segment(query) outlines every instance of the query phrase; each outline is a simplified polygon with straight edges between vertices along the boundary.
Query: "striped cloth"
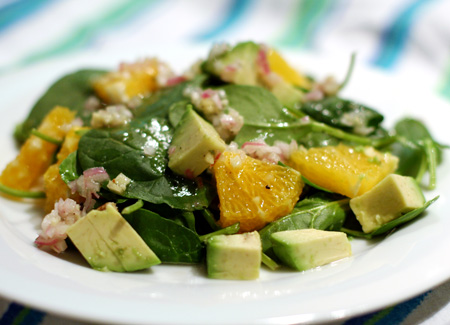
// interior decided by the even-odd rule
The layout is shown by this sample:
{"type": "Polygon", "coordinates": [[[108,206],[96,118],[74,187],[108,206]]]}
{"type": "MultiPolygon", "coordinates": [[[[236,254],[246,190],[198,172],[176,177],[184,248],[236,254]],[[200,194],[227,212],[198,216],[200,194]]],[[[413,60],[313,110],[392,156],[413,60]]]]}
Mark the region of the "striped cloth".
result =
{"type": "MultiPolygon", "coordinates": [[[[381,69],[415,79],[425,88],[429,88],[437,94],[450,100],[450,0],[297,0],[195,0],[191,1],[175,0],[63,0],[0,0],[0,75],[55,57],[89,50],[108,51],[118,51],[122,48],[147,46],[150,50],[159,44],[180,44],[195,45],[226,41],[232,43],[243,40],[253,40],[293,50],[309,50],[322,53],[348,54],[354,52],[358,53],[358,60],[381,69]]],[[[344,324],[450,324],[450,283],[446,283],[434,289],[408,301],[381,311],[349,320],[344,324]]],[[[47,314],[10,301],[0,299],[0,324],[80,324],[47,314]]]]}

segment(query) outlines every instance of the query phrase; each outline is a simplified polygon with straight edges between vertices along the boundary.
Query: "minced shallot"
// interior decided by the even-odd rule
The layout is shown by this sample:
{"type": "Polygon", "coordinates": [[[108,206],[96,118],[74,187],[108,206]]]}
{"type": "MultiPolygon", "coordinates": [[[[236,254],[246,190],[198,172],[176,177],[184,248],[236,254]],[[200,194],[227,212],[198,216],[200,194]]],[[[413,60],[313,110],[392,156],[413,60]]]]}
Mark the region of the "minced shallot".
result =
{"type": "Polygon", "coordinates": [[[72,192],[72,194],[77,193],[86,199],[84,203],[83,214],[89,211],[95,206],[95,199],[92,197],[99,198],[98,192],[100,191],[101,184],[105,182],[110,180],[109,175],[103,167],[96,167],[85,170],[79,178],[69,183],[69,186],[72,192]]]}
{"type": "Polygon", "coordinates": [[[50,213],[45,216],[41,224],[41,232],[35,242],[38,247],[45,250],[52,250],[58,253],[64,251],[67,247],[65,240],[67,237],[67,229],[73,224],[81,218],[80,205],[71,199],[59,199],[59,201],[55,203],[54,208],[50,213]]]}

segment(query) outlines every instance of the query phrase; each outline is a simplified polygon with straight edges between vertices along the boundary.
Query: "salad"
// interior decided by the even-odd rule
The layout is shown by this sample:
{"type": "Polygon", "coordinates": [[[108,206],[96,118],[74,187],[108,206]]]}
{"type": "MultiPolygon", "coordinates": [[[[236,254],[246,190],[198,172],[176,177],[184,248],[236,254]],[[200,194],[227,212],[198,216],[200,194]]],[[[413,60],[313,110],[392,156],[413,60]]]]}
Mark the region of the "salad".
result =
{"type": "Polygon", "coordinates": [[[321,81],[296,70],[272,47],[245,41],[234,46],[226,44],[215,45],[207,56],[195,63],[181,75],[175,74],[167,63],[155,58],[120,64],[116,71],[82,70],[67,75],[56,81],[36,103],[23,123],[17,126],[14,137],[22,145],[18,157],[6,166],[0,177],[0,191],[11,197],[45,199],[41,231],[34,242],[38,248],[62,254],[67,250],[78,250],[93,268],[118,272],[135,271],[162,263],[206,263],[211,278],[256,279],[262,262],[272,270],[284,265],[301,271],[352,255],[348,237],[381,238],[420,215],[438,197],[426,200],[422,190],[436,187],[436,167],[441,161],[441,152],[446,147],[436,142],[424,124],[414,118],[405,118],[397,122],[391,131],[382,126],[383,116],[374,109],[338,96],[351,77],[355,57],[351,58],[347,75],[340,82],[331,76],[321,81]],[[316,262],[307,264],[298,253],[299,249],[316,262]],[[325,247],[324,241],[331,241],[333,248],[325,247]]]}

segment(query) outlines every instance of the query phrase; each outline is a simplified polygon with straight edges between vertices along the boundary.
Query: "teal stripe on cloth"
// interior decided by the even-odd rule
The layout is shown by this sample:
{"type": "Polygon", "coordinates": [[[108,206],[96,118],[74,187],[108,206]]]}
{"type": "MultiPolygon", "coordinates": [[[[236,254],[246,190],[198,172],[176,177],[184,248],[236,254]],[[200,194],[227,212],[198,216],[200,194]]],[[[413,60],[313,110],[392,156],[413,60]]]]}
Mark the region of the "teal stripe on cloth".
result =
{"type": "Polygon", "coordinates": [[[299,1],[296,9],[289,21],[286,32],[279,38],[273,41],[276,45],[285,46],[291,47],[293,46],[307,48],[312,46],[317,32],[328,15],[338,3],[338,1],[332,0],[302,0],[299,1]]]}
{"type": "Polygon", "coordinates": [[[0,319],[0,325],[19,325],[23,324],[30,325],[36,325],[41,323],[46,313],[44,313],[27,308],[20,305],[16,303],[11,303],[6,311],[0,319]]]}
{"type": "Polygon", "coordinates": [[[388,69],[394,66],[399,60],[409,38],[411,30],[418,18],[419,14],[423,13],[424,6],[433,2],[435,0],[415,0],[405,7],[389,26],[382,32],[380,41],[377,52],[372,60],[373,64],[379,67],[388,69]]]}
{"type": "Polygon", "coordinates": [[[0,8],[0,33],[6,30],[13,25],[21,20],[30,16],[52,2],[54,0],[18,0],[20,1],[11,2],[0,8]]]}
{"type": "Polygon", "coordinates": [[[344,325],[374,325],[395,324],[399,324],[419,306],[431,291],[429,291],[417,297],[395,306],[390,308],[387,308],[381,311],[373,313],[363,316],[352,319],[344,323],[344,325]]]}
{"type": "Polygon", "coordinates": [[[117,26],[125,24],[132,20],[150,6],[159,1],[155,0],[128,0],[113,8],[104,12],[103,15],[99,16],[92,20],[77,28],[65,38],[53,45],[48,47],[41,51],[24,58],[19,64],[20,65],[30,64],[49,57],[62,54],[88,46],[95,38],[97,34],[110,28],[117,28],[117,26]]]}
{"type": "Polygon", "coordinates": [[[223,19],[219,20],[218,24],[209,30],[201,33],[193,37],[193,41],[208,41],[213,40],[218,38],[233,26],[237,24],[245,15],[251,7],[254,0],[230,0],[228,8],[225,13],[223,19]]]}
{"type": "Polygon", "coordinates": [[[447,68],[445,72],[444,79],[442,83],[442,86],[439,87],[439,93],[445,98],[449,100],[450,100],[450,61],[447,65],[447,68]]]}

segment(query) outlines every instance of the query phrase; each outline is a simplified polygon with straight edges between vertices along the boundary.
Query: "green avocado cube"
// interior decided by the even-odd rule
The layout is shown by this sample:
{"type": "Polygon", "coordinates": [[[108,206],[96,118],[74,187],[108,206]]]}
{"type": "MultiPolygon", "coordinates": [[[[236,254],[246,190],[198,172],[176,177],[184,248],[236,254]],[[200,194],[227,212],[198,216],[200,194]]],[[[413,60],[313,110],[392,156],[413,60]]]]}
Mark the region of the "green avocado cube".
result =
{"type": "Polygon", "coordinates": [[[421,207],[425,204],[425,198],[417,182],[411,177],[392,174],[385,178],[367,192],[350,200],[350,206],[365,233],[370,233],[385,224],[399,217],[403,214],[421,207]]]}
{"type": "Polygon", "coordinates": [[[104,271],[127,272],[141,270],[157,264],[162,263],[159,259],[143,240],[117,210],[113,203],[107,203],[102,210],[91,210],[87,215],[68,228],[67,233],[71,240],[90,265],[95,269],[104,271]]]}
{"type": "Polygon", "coordinates": [[[189,178],[195,177],[199,175],[214,163],[215,157],[226,149],[226,145],[212,125],[205,120],[194,111],[191,106],[188,106],[174,133],[169,151],[169,159],[168,166],[174,172],[189,178]]]}
{"type": "Polygon", "coordinates": [[[207,273],[210,278],[218,279],[241,280],[251,280],[259,278],[259,274],[262,255],[262,250],[260,237],[258,232],[254,231],[249,233],[226,235],[219,235],[211,237],[207,242],[207,273]]]}
{"type": "Polygon", "coordinates": [[[272,233],[271,238],[274,252],[279,259],[286,265],[299,271],[303,271],[330,263],[352,255],[351,246],[345,233],[333,231],[328,231],[313,229],[301,229],[297,230],[291,230],[272,233]]]}

